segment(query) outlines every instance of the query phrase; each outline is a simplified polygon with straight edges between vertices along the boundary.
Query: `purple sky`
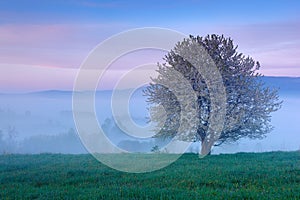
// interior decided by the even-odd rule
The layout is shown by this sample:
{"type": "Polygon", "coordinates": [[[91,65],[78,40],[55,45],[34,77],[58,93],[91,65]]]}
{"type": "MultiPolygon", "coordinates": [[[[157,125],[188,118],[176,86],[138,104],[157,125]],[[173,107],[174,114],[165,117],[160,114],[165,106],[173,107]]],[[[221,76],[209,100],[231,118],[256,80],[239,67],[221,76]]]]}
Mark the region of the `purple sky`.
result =
{"type": "MultiPolygon", "coordinates": [[[[63,90],[71,90],[80,65],[94,47],[111,35],[133,28],[148,27],[162,27],[176,30],[188,35],[199,35],[203,36],[213,33],[221,34],[233,38],[234,42],[239,45],[239,51],[261,62],[262,67],[261,71],[264,75],[273,76],[300,76],[300,1],[244,1],[242,5],[240,1],[183,1],[155,1],[151,3],[142,3],[135,1],[101,1],[101,3],[94,1],[44,1],[39,3],[30,1],[0,1],[0,92],[17,92],[56,89],[63,90]]],[[[122,71],[123,64],[118,61],[118,66],[109,73],[108,77],[114,76],[122,71]]],[[[102,88],[111,88],[110,77],[102,88]]],[[[161,54],[153,53],[154,57],[158,59],[161,54]]],[[[139,61],[145,61],[143,57],[139,56],[139,61]]],[[[128,66],[136,63],[128,61],[128,66]]],[[[134,59],[133,56],[126,60],[134,59]]]]}

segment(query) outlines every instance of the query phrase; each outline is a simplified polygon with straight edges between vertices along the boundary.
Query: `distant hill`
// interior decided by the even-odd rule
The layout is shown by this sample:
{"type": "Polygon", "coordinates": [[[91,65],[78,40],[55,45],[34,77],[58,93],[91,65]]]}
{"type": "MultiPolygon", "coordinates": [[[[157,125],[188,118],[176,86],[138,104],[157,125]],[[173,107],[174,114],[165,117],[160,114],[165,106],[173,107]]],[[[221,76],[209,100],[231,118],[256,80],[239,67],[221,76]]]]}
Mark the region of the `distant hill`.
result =
{"type": "MultiPolygon", "coordinates": [[[[281,95],[300,95],[300,77],[277,77],[266,76],[262,77],[262,79],[266,84],[266,86],[268,86],[272,88],[278,88],[281,95]]],[[[50,90],[46,91],[34,92],[29,93],[9,94],[0,93],[0,95],[30,95],[44,97],[52,98],[55,97],[68,97],[72,96],[73,92],[71,91],[50,90]]],[[[97,91],[97,95],[101,94],[102,95],[109,96],[112,94],[112,90],[100,90],[102,91],[97,91]]],[[[137,90],[141,92],[145,88],[140,88],[137,90]]]]}
{"type": "Polygon", "coordinates": [[[265,85],[275,88],[279,88],[279,94],[282,95],[295,95],[299,96],[300,94],[300,77],[270,77],[267,76],[263,77],[263,81],[267,84],[265,85]]]}

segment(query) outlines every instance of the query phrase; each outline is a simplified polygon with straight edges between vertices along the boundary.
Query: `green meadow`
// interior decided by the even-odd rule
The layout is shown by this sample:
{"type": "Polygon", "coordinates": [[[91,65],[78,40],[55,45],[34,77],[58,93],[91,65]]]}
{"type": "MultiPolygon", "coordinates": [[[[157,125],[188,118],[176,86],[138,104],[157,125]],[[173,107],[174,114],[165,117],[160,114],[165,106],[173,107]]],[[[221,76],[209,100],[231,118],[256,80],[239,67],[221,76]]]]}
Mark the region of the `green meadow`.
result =
{"type": "Polygon", "coordinates": [[[138,174],[121,172],[110,168],[102,164],[89,155],[40,154],[36,155],[0,155],[0,199],[131,199],[205,199],[300,199],[300,151],[292,152],[245,153],[211,155],[201,159],[196,154],[185,154],[175,162],[165,168],[152,172],[138,174]]]}

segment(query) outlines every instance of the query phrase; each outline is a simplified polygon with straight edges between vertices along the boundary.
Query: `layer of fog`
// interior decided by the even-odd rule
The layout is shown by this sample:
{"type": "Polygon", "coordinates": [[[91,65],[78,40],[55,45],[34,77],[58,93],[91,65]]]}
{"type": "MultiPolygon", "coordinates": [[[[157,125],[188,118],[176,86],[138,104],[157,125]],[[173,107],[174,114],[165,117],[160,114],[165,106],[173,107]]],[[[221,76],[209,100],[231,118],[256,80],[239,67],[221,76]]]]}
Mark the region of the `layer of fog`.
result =
{"type": "MultiPolygon", "coordinates": [[[[47,91],[43,92],[24,94],[0,94],[0,153],[42,153],[46,152],[51,153],[87,153],[78,135],[77,135],[72,112],[72,92],[56,91],[47,91]]],[[[300,150],[300,123],[298,115],[300,112],[300,78],[273,78],[269,77],[264,79],[271,87],[280,87],[280,97],[284,102],[282,108],[272,115],[272,123],[275,129],[262,140],[254,140],[244,139],[233,144],[226,144],[220,147],[214,147],[213,153],[255,152],[272,151],[280,150],[285,151],[300,150]]],[[[118,128],[112,117],[112,113],[110,107],[111,103],[110,99],[111,91],[101,91],[96,94],[96,102],[95,104],[98,120],[109,139],[117,146],[128,151],[135,152],[150,152],[152,148],[156,145],[163,148],[168,142],[161,139],[137,139],[126,134],[118,128]]],[[[133,119],[136,123],[142,125],[146,123],[148,115],[147,108],[147,104],[140,88],[133,96],[130,101],[129,109],[133,119]]],[[[199,144],[195,143],[187,150],[191,152],[197,152],[199,149],[199,144]]]]}

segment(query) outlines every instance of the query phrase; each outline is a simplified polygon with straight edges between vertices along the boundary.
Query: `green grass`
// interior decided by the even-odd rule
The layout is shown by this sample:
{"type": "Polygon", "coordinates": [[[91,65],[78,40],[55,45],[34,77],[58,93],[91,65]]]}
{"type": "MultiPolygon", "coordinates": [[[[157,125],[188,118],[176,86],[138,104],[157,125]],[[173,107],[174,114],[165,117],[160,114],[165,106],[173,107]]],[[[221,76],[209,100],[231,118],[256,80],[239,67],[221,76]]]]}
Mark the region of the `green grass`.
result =
{"type": "Polygon", "coordinates": [[[0,199],[183,199],[187,200],[192,199],[300,199],[300,152],[271,152],[269,153],[246,153],[214,155],[199,159],[197,155],[189,154],[184,155],[174,163],[163,169],[151,173],[135,174],[120,172],[109,168],[99,162],[89,155],[68,155],[52,154],[30,155],[0,155],[0,199]]]}

